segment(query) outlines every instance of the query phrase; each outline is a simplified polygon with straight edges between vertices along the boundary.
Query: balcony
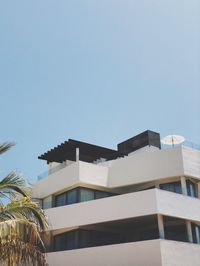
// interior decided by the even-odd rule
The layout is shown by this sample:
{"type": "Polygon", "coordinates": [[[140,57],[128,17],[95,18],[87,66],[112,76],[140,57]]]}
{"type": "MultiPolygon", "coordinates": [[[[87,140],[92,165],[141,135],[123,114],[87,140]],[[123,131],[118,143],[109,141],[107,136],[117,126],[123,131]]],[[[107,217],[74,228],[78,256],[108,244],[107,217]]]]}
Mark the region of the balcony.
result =
{"type": "Polygon", "coordinates": [[[49,170],[42,173],[37,176],[37,181],[39,181],[54,173],[57,173],[55,172],[59,171],[64,168],[70,165],[69,163],[67,166],[66,162],[64,162],[57,165],[58,166],[53,167],[49,170]]]}
{"type": "Polygon", "coordinates": [[[47,261],[49,264],[49,266],[65,266],[67,261],[67,265],[74,266],[95,266],[100,266],[104,265],[115,266],[128,266],[132,265],[143,266],[191,266],[199,266],[200,256],[200,249],[199,245],[174,241],[157,239],[155,240],[150,240],[131,243],[127,243],[104,246],[73,250],[49,253],[47,255],[47,261]],[[58,256],[59,258],[59,265],[58,262],[58,256]]]}
{"type": "Polygon", "coordinates": [[[153,215],[158,213],[167,216],[196,221],[200,221],[200,199],[195,198],[157,189],[152,189],[144,191],[131,193],[85,202],[59,207],[48,209],[45,212],[51,222],[51,230],[55,230],[80,226],[123,219],[148,215],[153,215]],[[113,208],[113,206],[117,206],[117,208],[113,208]]]}
{"type": "Polygon", "coordinates": [[[44,198],[48,196],[59,192],[72,186],[77,186],[81,183],[87,185],[91,185],[114,189],[120,187],[154,181],[167,178],[185,176],[200,179],[200,152],[191,148],[181,147],[172,148],[137,154],[129,156],[101,164],[90,163],[79,161],[67,166],[62,164],[52,170],[48,177],[42,179],[33,186],[33,196],[39,198],[44,198]]]}

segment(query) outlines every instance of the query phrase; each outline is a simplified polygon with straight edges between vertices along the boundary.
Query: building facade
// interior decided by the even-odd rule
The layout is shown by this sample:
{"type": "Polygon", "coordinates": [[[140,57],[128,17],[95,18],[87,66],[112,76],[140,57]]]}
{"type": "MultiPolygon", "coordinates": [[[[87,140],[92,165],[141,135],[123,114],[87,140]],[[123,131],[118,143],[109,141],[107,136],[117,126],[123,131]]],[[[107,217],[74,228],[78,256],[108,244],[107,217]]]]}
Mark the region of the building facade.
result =
{"type": "Polygon", "coordinates": [[[40,202],[47,215],[50,226],[48,243],[46,243],[47,259],[50,266],[132,266],[200,266],[200,260],[200,168],[200,151],[189,147],[178,146],[161,149],[160,137],[158,133],[148,130],[117,145],[116,150],[106,148],[70,139],[38,157],[48,162],[48,175],[40,179],[33,187],[33,197],[40,202]]]}

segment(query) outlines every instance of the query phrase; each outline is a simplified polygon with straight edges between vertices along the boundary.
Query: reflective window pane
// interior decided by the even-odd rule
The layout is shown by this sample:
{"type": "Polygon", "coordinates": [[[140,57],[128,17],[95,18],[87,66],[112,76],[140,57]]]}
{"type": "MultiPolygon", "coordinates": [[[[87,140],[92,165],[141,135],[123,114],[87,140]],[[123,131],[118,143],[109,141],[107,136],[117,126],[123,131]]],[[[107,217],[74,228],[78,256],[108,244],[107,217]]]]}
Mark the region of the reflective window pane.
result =
{"type": "Polygon", "coordinates": [[[192,182],[189,180],[186,181],[187,187],[187,192],[189,196],[193,197],[197,197],[197,189],[196,184],[192,182]]]}
{"type": "Polygon", "coordinates": [[[162,189],[168,191],[177,193],[182,194],[181,183],[182,182],[171,182],[173,183],[160,184],[160,189],[162,189]]]}
{"type": "Polygon", "coordinates": [[[71,204],[76,203],[78,202],[77,195],[77,189],[73,189],[73,190],[67,192],[67,204],[71,204]]]}
{"type": "Polygon", "coordinates": [[[77,248],[76,243],[76,236],[77,232],[75,231],[71,231],[73,232],[68,232],[66,235],[66,249],[68,249],[68,250],[77,248]]]}
{"type": "Polygon", "coordinates": [[[83,229],[79,230],[79,246],[80,248],[92,246],[91,232],[86,230],[81,230],[83,229]]]}
{"type": "Polygon", "coordinates": [[[95,198],[98,199],[108,197],[110,196],[110,193],[108,192],[100,191],[96,191],[95,194],[95,198]]]}
{"type": "Polygon", "coordinates": [[[67,203],[65,202],[66,196],[64,192],[63,194],[57,195],[55,198],[55,207],[57,207],[65,205],[67,203]]]}
{"type": "Polygon", "coordinates": [[[80,202],[82,202],[92,200],[94,199],[94,191],[90,189],[82,188],[80,190],[80,202]]]}
{"type": "Polygon", "coordinates": [[[192,223],[192,227],[193,241],[195,243],[200,244],[200,226],[197,225],[192,223]]]}

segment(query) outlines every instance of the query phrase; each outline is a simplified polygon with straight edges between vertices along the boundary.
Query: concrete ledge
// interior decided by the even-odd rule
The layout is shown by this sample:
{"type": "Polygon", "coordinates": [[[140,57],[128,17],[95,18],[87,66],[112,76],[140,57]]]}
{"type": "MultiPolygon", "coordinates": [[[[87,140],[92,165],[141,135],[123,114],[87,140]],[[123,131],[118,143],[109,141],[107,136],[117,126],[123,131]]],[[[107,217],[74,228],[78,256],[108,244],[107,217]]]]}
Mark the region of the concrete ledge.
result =
{"type": "Polygon", "coordinates": [[[95,200],[74,204],[55,208],[47,209],[45,212],[49,220],[51,226],[50,229],[55,230],[73,227],[98,223],[116,220],[125,219],[142,216],[151,215],[159,213],[168,216],[177,217],[194,221],[200,221],[200,200],[198,199],[178,194],[157,189],[152,189],[139,192],[131,193],[95,200]]]}
{"type": "Polygon", "coordinates": [[[47,255],[47,260],[50,266],[64,266],[68,265],[73,266],[142,266],[199,266],[200,258],[200,246],[195,244],[185,243],[174,241],[164,240],[156,239],[158,240],[153,240],[113,245],[73,250],[49,253],[47,255]]]}
{"type": "Polygon", "coordinates": [[[58,252],[48,253],[47,256],[47,260],[50,266],[64,266],[68,265],[73,266],[134,266],[161,266],[160,240],[150,240],[152,241],[147,241],[131,243],[120,244],[89,248],[58,252]]]}
{"type": "Polygon", "coordinates": [[[200,245],[188,243],[178,242],[176,241],[162,240],[160,241],[161,245],[161,248],[162,266],[199,266],[200,264],[200,245]]]}
{"type": "Polygon", "coordinates": [[[155,189],[145,191],[120,195],[101,199],[84,202],[70,205],[53,208],[45,210],[45,212],[49,220],[51,226],[50,229],[55,230],[77,226],[86,225],[104,222],[142,216],[155,214],[157,210],[156,203],[156,193],[155,189]]]}

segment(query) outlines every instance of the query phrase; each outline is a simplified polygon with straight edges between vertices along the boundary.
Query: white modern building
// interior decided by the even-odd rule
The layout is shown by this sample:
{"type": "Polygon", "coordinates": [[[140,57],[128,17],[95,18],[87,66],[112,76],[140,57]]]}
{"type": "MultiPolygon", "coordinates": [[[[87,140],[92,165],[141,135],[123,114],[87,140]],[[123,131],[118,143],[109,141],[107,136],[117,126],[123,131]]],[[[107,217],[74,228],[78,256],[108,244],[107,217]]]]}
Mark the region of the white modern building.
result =
{"type": "Polygon", "coordinates": [[[37,182],[33,187],[33,195],[40,201],[49,219],[51,236],[47,248],[47,259],[50,266],[182,266],[200,266],[200,258],[200,151],[188,147],[178,146],[161,149],[159,134],[148,130],[119,144],[116,150],[109,149],[70,139],[38,157],[48,162],[48,175],[37,182]]]}

